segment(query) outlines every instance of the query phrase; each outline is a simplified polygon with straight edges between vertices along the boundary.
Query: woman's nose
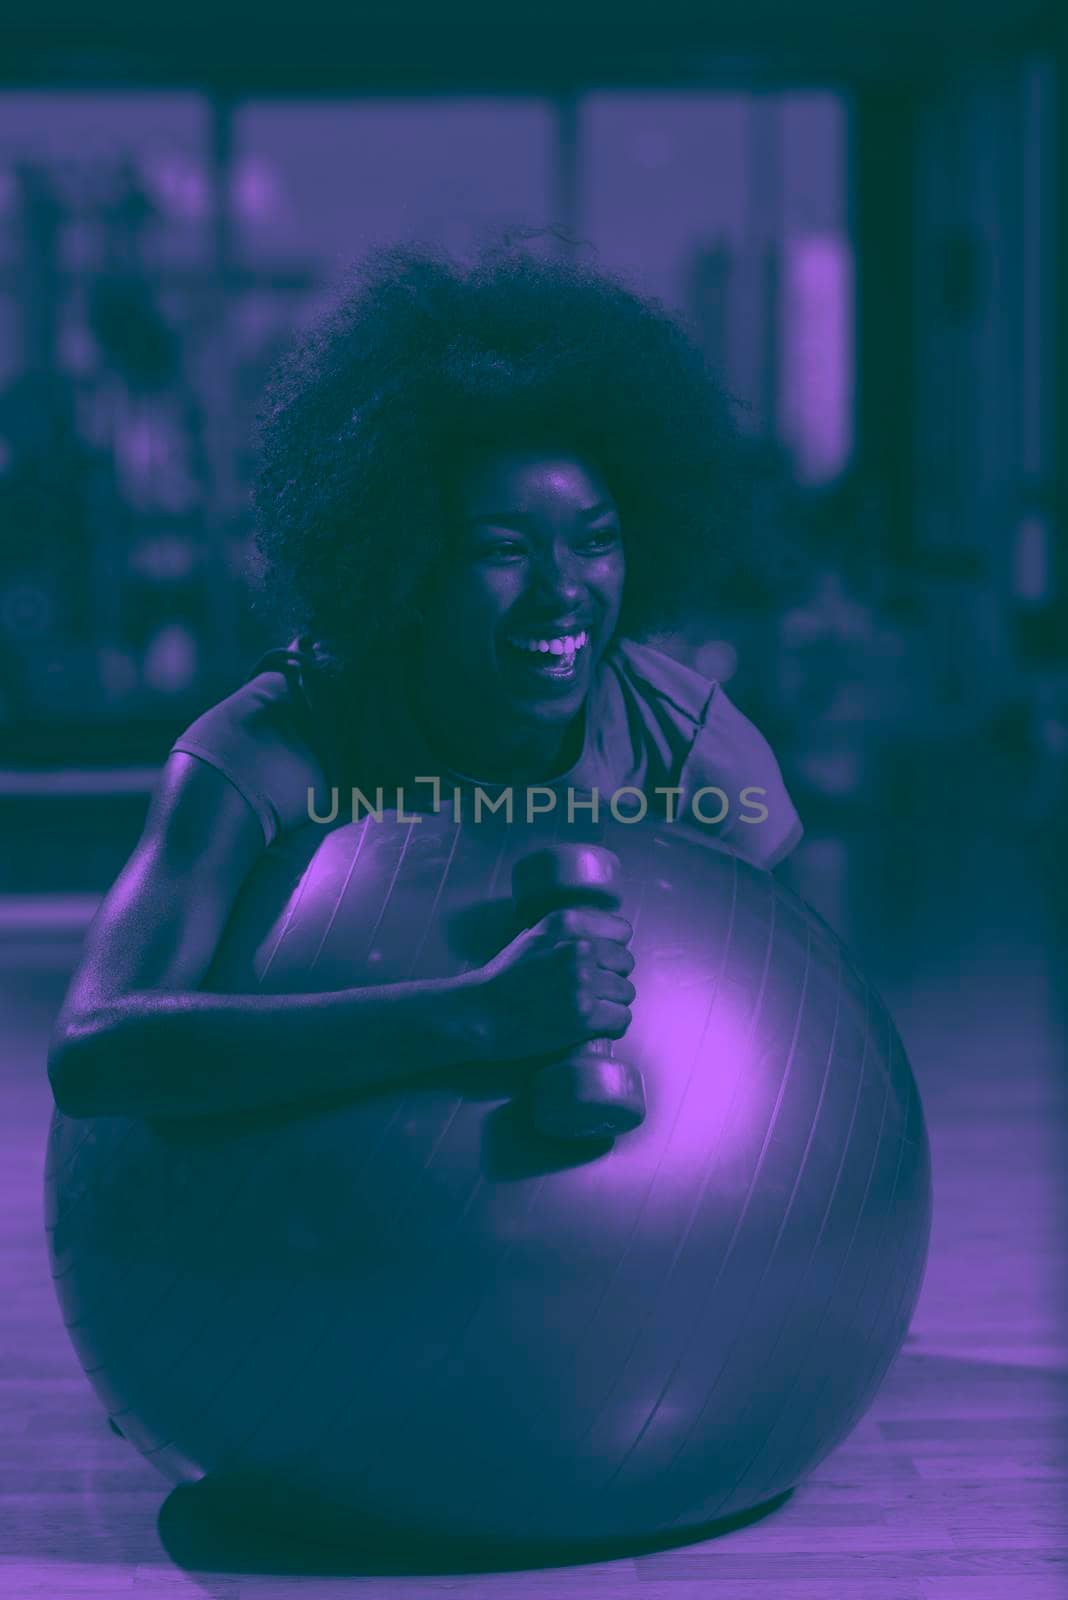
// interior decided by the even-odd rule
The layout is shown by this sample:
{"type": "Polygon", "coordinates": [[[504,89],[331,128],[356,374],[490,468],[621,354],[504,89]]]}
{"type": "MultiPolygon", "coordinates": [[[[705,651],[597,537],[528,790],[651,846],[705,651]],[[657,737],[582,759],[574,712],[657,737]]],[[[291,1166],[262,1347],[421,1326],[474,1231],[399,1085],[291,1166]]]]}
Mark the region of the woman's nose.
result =
{"type": "Polygon", "coordinates": [[[565,605],[570,604],[581,594],[581,586],[574,570],[571,552],[560,554],[549,554],[538,563],[535,573],[534,583],[538,592],[552,597],[554,601],[565,605]]]}

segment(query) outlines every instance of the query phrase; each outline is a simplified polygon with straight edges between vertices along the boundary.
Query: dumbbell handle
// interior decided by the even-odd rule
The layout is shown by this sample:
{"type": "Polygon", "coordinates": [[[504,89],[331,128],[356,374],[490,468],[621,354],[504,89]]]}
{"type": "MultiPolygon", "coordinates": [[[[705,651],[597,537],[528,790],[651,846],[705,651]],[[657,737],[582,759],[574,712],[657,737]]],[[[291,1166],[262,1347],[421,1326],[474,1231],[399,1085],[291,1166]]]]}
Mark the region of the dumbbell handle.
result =
{"type": "MultiPolygon", "coordinates": [[[[644,1082],[636,1068],[616,1059],[612,1040],[604,1036],[585,1042],[539,1070],[533,1086],[533,1120],[539,1132],[550,1137],[580,1140],[619,1135],[639,1125],[645,1116],[644,1082]]],[[[513,899],[518,916],[527,927],[555,909],[581,905],[615,912],[621,903],[622,873],[618,856],[601,846],[563,844],[536,851],[517,862],[513,872],[513,899]]]]}

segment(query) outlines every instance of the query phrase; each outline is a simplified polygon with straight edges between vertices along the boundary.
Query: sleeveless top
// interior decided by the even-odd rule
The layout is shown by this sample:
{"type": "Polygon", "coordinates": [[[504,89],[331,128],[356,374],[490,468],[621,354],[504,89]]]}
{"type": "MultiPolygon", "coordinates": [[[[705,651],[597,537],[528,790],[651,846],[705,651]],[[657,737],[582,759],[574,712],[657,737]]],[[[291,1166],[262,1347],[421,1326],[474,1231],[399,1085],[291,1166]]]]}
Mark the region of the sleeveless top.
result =
{"type": "MultiPolygon", "coordinates": [[[[539,785],[514,786],[515,815],[523,816],[528,787],[538,810],[546,809],[550,790],[562,812],[572,792],[579,816],[590,816],[589,798],[622,819],[647,814],[716,838],[759,867],[773,868],[795,848],[804,833],[770,746],[754,725],[733,705],[720,685],[651,646],[617,638],[598,665],[586,703],[582,751],[569,769],[539,785]]],[[[246,683],[195,720],[171,747],[214,766],[244,798],[260,819],[266,845],[309,820],[329,821],[335,805],[346,820],[359,790],[359,817],[373,805],[419,813],[439,804],[468,819],[478,791],[499,802],[506,786],[442,767],[417,725],[393,670],[357,696],[321,665],[314,644],[296,640],[261,657],[246,683]]]]}

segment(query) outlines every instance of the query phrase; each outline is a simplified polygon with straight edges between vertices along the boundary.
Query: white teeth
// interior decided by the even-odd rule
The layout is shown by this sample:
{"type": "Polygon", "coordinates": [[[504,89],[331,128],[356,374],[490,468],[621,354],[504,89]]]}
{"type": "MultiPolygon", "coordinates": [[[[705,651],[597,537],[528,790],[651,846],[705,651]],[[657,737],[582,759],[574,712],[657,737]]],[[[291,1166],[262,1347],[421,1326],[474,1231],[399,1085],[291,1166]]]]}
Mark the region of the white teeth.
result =
{"type": "Polygon", "coordinates": [[[574,654],[589,642],[588,632],[583,631],[573,636],[563,636],[551,639],[527,639],[513,638],[509,641],[517,647],[533,653],[551,653],[555,655],[574,654]]]}

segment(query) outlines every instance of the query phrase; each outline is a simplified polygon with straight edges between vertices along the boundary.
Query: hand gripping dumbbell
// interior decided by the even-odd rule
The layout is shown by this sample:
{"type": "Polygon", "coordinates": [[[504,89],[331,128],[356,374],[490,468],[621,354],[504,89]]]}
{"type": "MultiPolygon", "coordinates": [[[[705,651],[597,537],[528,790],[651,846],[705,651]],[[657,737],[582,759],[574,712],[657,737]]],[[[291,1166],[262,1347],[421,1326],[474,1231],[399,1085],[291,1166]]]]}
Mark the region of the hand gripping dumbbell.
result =
{"type": "MultiPolygon", "coordinates": [[[[533,1084],[533,1120],[538,1132],[551,1137],[578,1140],[613,1136],[629,1131],[642,1123],[646,1108],[643,1078],[637,1069],[614,1058],[612,1039],[602,1036],[583,1043],[538,1071],[533,1084]]],[[[518,916],[527,928],[555,909],[583,906],[615,912],[621,904],[621,864],[614,852],[596,845],[560,844],[533,852],[515,864],[512,877],[513,902],[518,916]]]]}

